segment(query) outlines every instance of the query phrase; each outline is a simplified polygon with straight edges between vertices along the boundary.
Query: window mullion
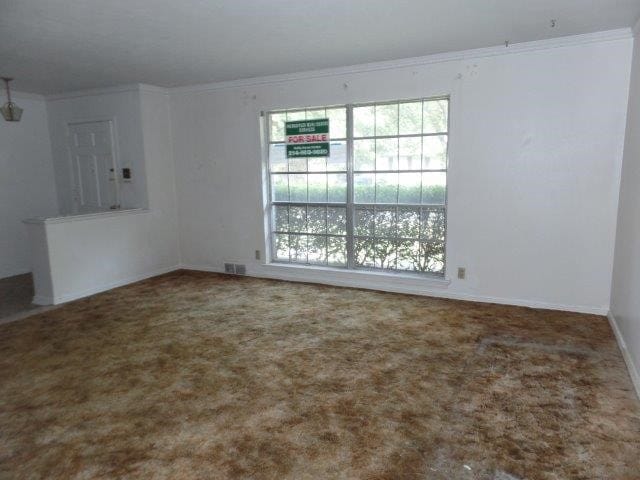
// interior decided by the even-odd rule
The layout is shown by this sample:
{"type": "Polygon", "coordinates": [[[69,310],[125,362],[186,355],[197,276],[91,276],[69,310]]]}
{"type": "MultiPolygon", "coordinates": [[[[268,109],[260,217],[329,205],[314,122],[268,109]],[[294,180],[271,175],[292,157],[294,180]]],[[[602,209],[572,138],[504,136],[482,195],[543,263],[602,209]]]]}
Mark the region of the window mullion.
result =
{"type": "Polygon", "coordinates": [[[346,229],[347,269],[355,269],[354,235],[353,237],[355,212],[354,207],[354,190],[353,143],[354,134],[353,129],[353,105],[346,105],[346,112],[347,142],[347,153],[346,157],[347,165],[347,198],[346,221],[346,229]]]}

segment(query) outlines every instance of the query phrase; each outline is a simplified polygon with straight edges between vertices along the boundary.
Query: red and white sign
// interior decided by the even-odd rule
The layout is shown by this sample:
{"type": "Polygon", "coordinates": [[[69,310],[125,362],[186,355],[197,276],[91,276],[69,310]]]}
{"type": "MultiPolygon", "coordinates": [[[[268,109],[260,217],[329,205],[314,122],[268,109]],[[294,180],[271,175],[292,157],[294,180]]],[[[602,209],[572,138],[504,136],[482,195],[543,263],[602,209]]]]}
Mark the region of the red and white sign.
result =
{"type": "Polygon", "coordinates": [[[329,134],[308,134],[306,135],[288,135],[286,138],[286,144],[301,144],[308,143],[329,142],[329,134]]]}

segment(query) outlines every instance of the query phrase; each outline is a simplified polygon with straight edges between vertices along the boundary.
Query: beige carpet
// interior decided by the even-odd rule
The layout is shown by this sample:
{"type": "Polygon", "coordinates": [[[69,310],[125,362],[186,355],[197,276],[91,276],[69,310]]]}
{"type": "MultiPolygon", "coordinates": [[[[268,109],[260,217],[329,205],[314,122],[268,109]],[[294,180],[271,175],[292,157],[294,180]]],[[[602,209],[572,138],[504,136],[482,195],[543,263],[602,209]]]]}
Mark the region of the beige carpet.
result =
{"type": "Polygon", "coordinates": [[[180,271],[101,294],[0,327],[0,479],[101,479],[112,478],[237,479],[640,479],[640,407],[608,323],[603,317],[407,296],[402,295],[180,271]]]}

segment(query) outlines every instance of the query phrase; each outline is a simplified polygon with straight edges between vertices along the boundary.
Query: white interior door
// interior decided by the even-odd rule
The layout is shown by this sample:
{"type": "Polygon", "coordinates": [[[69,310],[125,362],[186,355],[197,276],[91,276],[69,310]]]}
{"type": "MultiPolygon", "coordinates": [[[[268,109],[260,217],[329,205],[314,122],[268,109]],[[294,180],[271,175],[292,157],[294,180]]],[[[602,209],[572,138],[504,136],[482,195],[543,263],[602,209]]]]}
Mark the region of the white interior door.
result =
{"type": "Polygon", "coordinates": [[[112,121],[97,121],[95,122],[75,123],[69,125],[69,136],[73,175],[75,186],[74,196],[77,210],[80,213],[96,212],[115,209],[119,208],[119,188],[116,162],[113,145],[112,121]]]}

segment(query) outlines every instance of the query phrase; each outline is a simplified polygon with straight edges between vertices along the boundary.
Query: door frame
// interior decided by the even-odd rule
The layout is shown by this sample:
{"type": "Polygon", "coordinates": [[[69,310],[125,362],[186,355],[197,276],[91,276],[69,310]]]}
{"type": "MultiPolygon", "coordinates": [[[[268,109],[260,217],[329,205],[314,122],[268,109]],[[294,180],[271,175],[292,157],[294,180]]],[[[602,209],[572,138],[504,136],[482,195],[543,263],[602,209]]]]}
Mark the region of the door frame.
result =
{"type": "Polygon", "coordinates": [[[75,167],[70,143],[72,139],[71,136],[71,128],[76,125],[91,123],[101,123],[106,122],[110,124],[110,136],[113,161],[115,189],[115,196],[117,209],[120,209],[121,201],[119,173],[119,146],[116,117],[89,117],[87,118],[79,118],[66,122],[65,128],[68,163],[68,172],[70,183],[71,204],[73,213],[78,214],[80,209],[78,192],[79,184],[75,167]]]}

